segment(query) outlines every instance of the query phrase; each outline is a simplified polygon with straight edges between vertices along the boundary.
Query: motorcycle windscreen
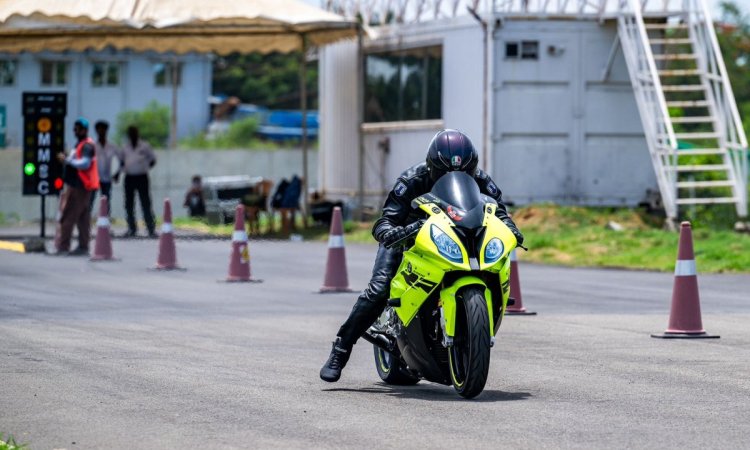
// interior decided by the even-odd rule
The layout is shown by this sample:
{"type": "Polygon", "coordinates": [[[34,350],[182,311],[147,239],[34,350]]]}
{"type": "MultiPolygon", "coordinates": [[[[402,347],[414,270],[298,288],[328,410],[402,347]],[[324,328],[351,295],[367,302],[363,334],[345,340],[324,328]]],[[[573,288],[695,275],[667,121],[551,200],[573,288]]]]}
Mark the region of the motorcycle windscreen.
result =
{"type": "Polygon", "coordinates": [[[457,226],[473,229],[482,226],[484,215],[484,199],[474,178],[464,172],[449,172],[438,179],[430,192],[441,200],[441,207],[457,226]]]}

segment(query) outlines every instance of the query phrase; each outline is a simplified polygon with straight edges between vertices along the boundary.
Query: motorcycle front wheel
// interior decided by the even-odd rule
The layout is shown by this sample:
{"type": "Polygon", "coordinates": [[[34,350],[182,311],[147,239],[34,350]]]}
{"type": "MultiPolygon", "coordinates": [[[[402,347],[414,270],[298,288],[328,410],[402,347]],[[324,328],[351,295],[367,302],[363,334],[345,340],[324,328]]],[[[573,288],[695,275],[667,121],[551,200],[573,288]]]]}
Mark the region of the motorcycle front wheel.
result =
{"type": "Polygon", "coordinates": [[[490,355],[489,315],[483,289],[475,287],[468,287],[462,291],[463,308],[457,307],[456,334],[453,343],[449,348],[449,360],[452,383],[458,394],[465,398],[473,398],[480,394],[485,386],[488,375],[490,355]]]}
{"type": "Polygon", "coordinates": [[[419,378],[415,377],[408,372],[399,359],[379,347],[374,345],[374,354],[376,369],[380,378],[387,384],[396,385],[413,385],[419,383],[419,378]]]}

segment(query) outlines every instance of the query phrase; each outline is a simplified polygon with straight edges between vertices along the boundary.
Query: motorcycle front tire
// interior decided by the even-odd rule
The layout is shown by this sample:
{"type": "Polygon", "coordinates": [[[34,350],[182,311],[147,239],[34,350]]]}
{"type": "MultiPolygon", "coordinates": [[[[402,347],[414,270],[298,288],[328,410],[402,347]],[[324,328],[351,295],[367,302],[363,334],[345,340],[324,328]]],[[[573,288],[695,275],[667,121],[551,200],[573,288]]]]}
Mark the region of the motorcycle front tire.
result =
{"type": "Polygon", "coordinates": [[[468,399],[474,398],[482,392],[486,383],[489,369],[490,353],[489,316],[483,290],[474,286],[465,288],[461,293],[463,308],[458,307],[457,313],[456,334],[453,345],[449,347],[449,360],[451,377],[454,388],[459,395],[468,399]]]}
{"type": "Polygon", "coordinates": [[[374,351],[375,365],[379,376],[386,384],[407,386],[417,384],[420,380],[416,377],[410,374],[406,368],[402,364],[400,360],[377,346],[373,345],[374,351]]]}

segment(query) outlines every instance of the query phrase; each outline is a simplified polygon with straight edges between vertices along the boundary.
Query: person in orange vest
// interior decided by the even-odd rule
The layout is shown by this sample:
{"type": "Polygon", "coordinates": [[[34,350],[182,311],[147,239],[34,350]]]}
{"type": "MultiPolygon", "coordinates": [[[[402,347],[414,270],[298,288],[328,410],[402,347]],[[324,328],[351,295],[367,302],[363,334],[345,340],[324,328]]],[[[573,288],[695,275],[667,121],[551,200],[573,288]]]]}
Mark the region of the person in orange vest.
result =
{"type": "Polygon", "coordinates": [[[99,188],[99,177],[95,152],[95,143],[88,135],[89,121],[81,117],[75,121],[73,131],[78,141],[76,146],[67,157],[62,153],[57,156],[64,166],[64,173],[63,177],[65,186],[60,198],[55,240],[56,255],[89,255],[90,227],[89,203],[92,192],[99,188]],[[78,228],[78,248],[70,253],[70,245],[71,237],[74,226],[78,228]]]}

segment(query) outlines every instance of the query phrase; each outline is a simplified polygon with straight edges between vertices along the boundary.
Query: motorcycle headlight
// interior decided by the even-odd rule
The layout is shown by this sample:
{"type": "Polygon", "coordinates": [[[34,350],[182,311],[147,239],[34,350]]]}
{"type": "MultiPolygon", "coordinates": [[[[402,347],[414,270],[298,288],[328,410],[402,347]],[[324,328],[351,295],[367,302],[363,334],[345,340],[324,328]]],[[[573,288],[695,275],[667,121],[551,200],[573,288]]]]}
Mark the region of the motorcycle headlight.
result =
{"type": "Polygon", "coordinates": [[[486,247],[485,246],[484,259],[485,263],[493,263],[497,261],[504,252],[504,245],[502,241],[498,238],[492,238],[488,243],[486,247]]]}
{"type": "Polygon", "coordinates": [[[440,254],[451,262],[461,263],[464,260],[459,245],[437,226],[433,224],[431,227],[431,239],[436,246],[440,254]]]}

